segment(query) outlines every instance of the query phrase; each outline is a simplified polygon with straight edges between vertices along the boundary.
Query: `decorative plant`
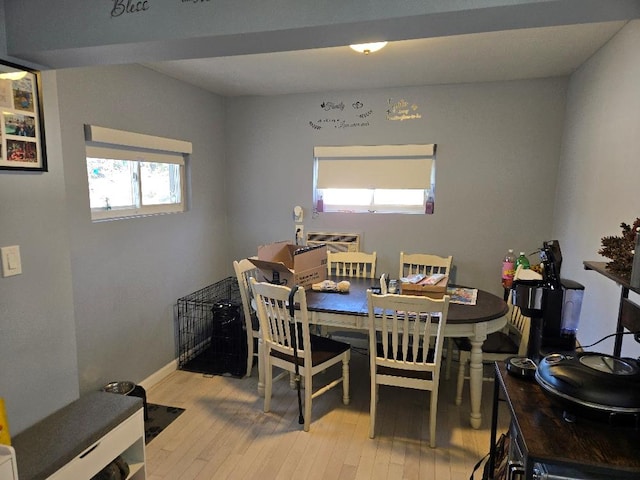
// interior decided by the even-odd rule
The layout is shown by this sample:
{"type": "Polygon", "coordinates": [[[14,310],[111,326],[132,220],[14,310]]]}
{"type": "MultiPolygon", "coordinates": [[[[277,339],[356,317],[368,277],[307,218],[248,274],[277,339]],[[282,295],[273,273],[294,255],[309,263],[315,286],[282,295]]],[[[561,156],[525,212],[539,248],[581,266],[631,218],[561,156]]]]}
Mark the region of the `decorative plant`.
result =
{"type": "Polygon", "coordinates": [[[632,226],[621,222],[622,236],[609,236],[603,237],[601,241],[602,247],[597,253],[612,260],[605,266],[611,272],[624,277],[630,277],[632,268],[634,254],[633,253],[636,243],[637,228],[640,228],[640,218],[637,218],[632,226]]]}

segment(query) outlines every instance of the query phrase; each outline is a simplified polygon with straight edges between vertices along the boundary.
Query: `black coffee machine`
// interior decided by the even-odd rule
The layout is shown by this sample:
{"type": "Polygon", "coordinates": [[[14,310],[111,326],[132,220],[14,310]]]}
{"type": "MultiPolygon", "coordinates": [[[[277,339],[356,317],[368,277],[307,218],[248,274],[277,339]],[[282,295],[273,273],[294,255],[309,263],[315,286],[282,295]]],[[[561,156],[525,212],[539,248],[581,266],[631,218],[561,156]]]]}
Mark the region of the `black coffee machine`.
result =
{"type": "Polygon", "coordinates": [[[554,352],[573,351],[575,348],[576,334],[584,290],[584,286],[572,280],[561,279],[560,274],[562,262],[562,254],[557,240],[544,241],[540,253],[543,270],[543,280],[515,280],[513,286],[513,303],[520,308],[523,314],[531,318],[530,335],[527,356],[536,362],[544,355],[554,352]]]}

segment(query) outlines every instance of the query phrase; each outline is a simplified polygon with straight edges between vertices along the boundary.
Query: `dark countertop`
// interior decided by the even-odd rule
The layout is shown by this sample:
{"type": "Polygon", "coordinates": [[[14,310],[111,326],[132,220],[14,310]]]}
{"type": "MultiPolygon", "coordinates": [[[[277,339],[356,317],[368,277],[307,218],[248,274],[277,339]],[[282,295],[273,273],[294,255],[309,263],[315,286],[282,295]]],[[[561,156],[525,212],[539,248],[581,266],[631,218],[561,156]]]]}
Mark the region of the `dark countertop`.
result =
{"type": "Polygon", "coordinates": [[[144,406],[141,398],[98,391],[84,396],[42,420],[13,438],[11,445],[15,448],[19,480],[36,480],[45,479],[64,466],[122,422],[144,406]]]}
{"type": "Polygon", "coordinates": [[[640,431],[631,425],[613,426],[606,423],[578,416],[575,422],[569,423],[563,419],[563,406],[542,389],[535,380],[523,379],[507,374],[504,362],[496,362],[495,367],[502,392],[506,392],[506,400],[513,418],[521,435],[526,453],[531,461],[581,468],[600,473],[603,478],[632,478],[636,479],[640,477],[640,453],[638,446],[640,439],[640,431]]]}
{"type": "MultiPolygon", "coordinates": [[[[379,279],[355,278],[343,278],[333,276],[329,278],[337,282],[343,279],[350,281],[350,291],[346,294],[321,292],[310,290],[306,292],[308,311],[316,311],[363,316],[368,316],[367,289],[379,285],[379,279]]],[[[458,323],[463,324],[484,322],[504,316],[508,311],[507,303],[501,298],[483,290],[478,290],[477,305],[470,305],[450,304],[449,309],[447,323],[452,324],[458,323]]]]}

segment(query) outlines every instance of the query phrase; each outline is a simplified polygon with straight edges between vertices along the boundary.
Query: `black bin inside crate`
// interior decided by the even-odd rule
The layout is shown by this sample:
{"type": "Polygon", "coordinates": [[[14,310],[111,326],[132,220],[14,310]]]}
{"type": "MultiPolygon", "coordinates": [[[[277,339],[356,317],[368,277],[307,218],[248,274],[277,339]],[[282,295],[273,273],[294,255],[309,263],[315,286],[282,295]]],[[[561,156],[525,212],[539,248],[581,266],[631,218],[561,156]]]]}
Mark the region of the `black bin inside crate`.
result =
{"type": "Polygon", "coordinates": [[[247,367],[247,340],[239,287],[235,277],[229,277],[179,299],[177,303],[177,336],[179,369],[208,374],[230,375],[240,377],[245,375],[247,367]]]}

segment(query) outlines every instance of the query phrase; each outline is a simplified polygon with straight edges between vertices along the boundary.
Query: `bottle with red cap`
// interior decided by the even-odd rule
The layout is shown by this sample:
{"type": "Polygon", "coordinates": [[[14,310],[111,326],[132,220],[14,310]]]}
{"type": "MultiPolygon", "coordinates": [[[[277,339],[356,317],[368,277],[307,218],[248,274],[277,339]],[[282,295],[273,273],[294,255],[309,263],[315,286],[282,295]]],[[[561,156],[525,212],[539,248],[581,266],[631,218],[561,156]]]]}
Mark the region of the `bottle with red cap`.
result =
{"type": "Polygon", "coordinates": [[[512,287],[515,270],[515,258],[513,249],[509,249],[502,262],[502,285],[505,289],[509,289],[512,287]]]}

